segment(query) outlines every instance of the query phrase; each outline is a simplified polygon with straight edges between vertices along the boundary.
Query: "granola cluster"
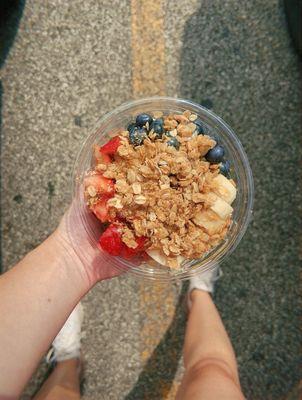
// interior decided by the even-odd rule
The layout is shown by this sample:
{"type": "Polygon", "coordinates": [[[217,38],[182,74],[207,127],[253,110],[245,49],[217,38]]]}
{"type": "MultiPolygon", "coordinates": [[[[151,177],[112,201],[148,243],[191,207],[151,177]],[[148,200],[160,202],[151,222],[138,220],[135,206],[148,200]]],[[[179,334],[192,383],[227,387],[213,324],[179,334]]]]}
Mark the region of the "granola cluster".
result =
{"type": "Polygon", "coordinates": [[[159,139],[151,132],[141,145],[136,147],[132,145],[129,139],[129,131],[122,131],[119,136],[121,141],[112,163],[100,163],[96,165],[95,172],[115,181],[114,189],[116,194],[107,201],[110,218],[125,221],[122,233],[122,240],[130,248],[135,248],[137,244],[134,238],[143,236],[147,238],[147,249],[158,249],[165,254],[169,267],[178,267],[177,256],[181,256],[187,259],[199,258],[203,254],[219,243],[226,235],[230,221],[230,217],[222,221],[210,208],[215,203],[215,184],[213,180],[219,173],[219,165],[209,163],[204,157],[208,151],[216,145],[215,141],[207,135],[193,135],[196,125],[192,122],[198,117],[188,111],[181,115],[169,115],[164,118],[164,129],[169,132],[169,136],[164,135],[159,139]],[[204,224],[199,222],[199,217],[204,210],[208,211],[206,216],[216,229],[205,229],[204,224]],[[166,142],[174,136],[179,143],[179,148],[168,146],[166,142]]]}

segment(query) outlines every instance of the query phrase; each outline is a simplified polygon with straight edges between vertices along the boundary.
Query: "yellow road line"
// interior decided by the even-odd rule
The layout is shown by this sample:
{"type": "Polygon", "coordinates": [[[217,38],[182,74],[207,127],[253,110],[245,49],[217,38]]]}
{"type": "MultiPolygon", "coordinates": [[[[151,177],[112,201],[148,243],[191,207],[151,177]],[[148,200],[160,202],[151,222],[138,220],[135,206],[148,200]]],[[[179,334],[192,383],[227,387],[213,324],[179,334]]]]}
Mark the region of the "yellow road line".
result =
{"type": "MultiPolygon", "coordinates": [[[[139,290],[140,294],[139,300],[141,312],[144,317],[144,321],[141,330],[140,338],[141,358],[142,365],[148,364],[148,374],[151,381],[156,377],[157,384],[156,391],[156,395],[160,395],[159,400],[174,400],[179,385],[178,382],[172,382],[168,381],[164,378],[158,378],[159,374],[165,374],[165,371],[158,371],[159,366],[162,368],[165,363],[161,360],[154,360],[150,363],[154,350],[165,334],[172,320],[175,309],[175,297],[173,287],[169,285],[157,283],[153,284],[148,284],[141,281],[139,290]]],[[[143,400],[154,400],[154,396],[153,389],[146,386],[143,400]]],[[[178,363],[177,355],[175,355],[175,363],[178,363]]],[[[170,355],[168,362],[172,361],[170,355]]],[[[162,353],[159,357],[165,357],[162,353]]]]}
{"type": "MultiPolygon", "coordinates": [[[[163,0],[131,0],[132,66],[132,89],[134,98],[154,96],[155,95],[165,95],[166,81],[165,49],[164,32],[164,23],[163,0]]],[[[141,357],[142,363],[146,362],[163,336],[173,318],[175,299],[172,286],[164,284],[147,284],[141,281],[140,286],[140,305],[142,313],[145,317],[140,336],[141,340],[141,357]]],[[[170,399],[174,398],[177,388],[173,382],[172,386],[163,380],[160,384],[159,392],[162,393],[162,399],[170,399]]],[[[143,399],[149,399],[148,395],[143,399]]],[[[154,400],[151,394],[150,399],[154,400]]]]}
{"type": "Polygon", "coordinates": [[[131,0],[131,14],[132,18],[131,22],[132,44],[132,79],[133,93],[134,97],[141,97],[159,95],[165,95],[165,52],[164,29],[163,0],[131,0]]]}

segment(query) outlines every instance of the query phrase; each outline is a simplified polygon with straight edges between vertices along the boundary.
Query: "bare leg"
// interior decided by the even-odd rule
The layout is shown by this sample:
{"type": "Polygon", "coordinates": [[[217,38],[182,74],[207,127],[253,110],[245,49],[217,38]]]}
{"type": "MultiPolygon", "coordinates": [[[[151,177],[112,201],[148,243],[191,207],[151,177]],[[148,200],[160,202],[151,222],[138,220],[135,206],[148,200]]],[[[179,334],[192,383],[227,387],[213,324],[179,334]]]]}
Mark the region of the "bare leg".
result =
{"type": "Polygon", "coordinates": [[[213,302],[209,293],[201,290],[192,290],[191,295],[192,304],[189,316],[186,332],[184,350],[184,360],[186,371],[176,398],[178,400],[242,400],[244,397],[241,391],[236,361],[233,349],[218,312],[213,302]]]}
{"type": "Polygon", "coordinates": [[[80,373],[80,359],[69,359],[69,360],[58,362],[56,366],[51,374],[45,382],[39,391],[33,399],[34,400],[76,400],[80,399],[80,381],[79,377],[80,373]]]}

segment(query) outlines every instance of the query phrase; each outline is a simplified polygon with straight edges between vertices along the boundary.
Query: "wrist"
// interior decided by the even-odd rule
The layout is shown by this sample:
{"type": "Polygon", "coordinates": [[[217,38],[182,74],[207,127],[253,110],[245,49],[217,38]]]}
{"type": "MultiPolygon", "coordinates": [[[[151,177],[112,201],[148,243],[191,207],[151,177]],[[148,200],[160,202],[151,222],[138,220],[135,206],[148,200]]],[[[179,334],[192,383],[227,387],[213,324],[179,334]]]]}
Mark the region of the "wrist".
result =
{"type": "Polygon", "coordinates": [[[78,288],[82,296],[93,287],[96,282],[91,278],[84,267],[82,262],[76,253],[73,247],[69,241],[62,235],[58,227],[52,234],[51,234],[41,246],[44,246],[48,257],[49,256],[52,257],[52,261],[56,263],[60,269],[65,272],[65,275],[69,277],[72,281],[78,288]]]}

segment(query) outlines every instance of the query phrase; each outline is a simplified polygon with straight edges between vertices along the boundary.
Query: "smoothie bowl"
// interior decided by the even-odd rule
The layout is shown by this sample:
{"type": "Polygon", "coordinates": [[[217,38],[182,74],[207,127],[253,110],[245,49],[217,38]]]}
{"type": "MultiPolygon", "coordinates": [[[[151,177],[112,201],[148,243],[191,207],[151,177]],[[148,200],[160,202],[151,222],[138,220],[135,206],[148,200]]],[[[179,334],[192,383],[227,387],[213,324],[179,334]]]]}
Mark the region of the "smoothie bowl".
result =
{"type": "Polygon", "coordinates": [[[237,137],[224,121],[208,110],[189,101],[170,98],[148,98],[124,104],[102,118],[84,144],[78,156],[74,173],[74,193],[79,221],[85,228],[90,242],[105,260],[109,258],[114,267],[148,279],[167,281],[185,279],[214,267],[233,251],[245,233],[251,217],[253,201],[253,179],[247,157],[237,137]]]}

